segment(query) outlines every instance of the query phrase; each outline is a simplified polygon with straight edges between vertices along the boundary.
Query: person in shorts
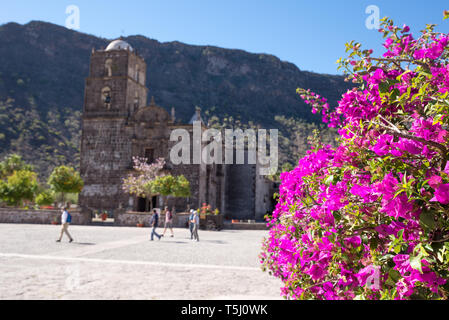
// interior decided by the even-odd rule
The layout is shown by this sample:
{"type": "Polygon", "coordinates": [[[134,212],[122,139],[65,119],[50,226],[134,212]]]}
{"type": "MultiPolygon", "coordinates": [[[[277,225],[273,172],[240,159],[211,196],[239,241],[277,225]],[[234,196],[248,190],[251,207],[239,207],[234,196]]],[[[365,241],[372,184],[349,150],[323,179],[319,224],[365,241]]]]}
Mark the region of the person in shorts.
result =
{"type": "Polygon", "coordinates": [[[166,236],[165,235],[167,228],[169,228],[171,232],[171,237],[174,237],[173,226],[173,211],[170,211],[166,205],[165,210],[165,221],[164,230],[162,236],[166,236]]]}

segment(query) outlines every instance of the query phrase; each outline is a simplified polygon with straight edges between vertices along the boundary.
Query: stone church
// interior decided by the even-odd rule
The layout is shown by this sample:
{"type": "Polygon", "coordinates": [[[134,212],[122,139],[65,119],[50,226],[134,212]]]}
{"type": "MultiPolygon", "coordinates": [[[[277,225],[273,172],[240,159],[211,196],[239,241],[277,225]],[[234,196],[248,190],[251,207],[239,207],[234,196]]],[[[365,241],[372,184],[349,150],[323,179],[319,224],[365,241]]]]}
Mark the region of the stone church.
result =
{"type": "MultiPolygon", "coordinates": [[[[79,197],[80,207],[86,211],[113,211],[118,209],[130,211],[144,211],[146,200],[129,195],[122,190],[122,181],[133,169],[133,156],[144,157],[151,162],[161,157],[166,159],[165,172],[175,175],[184,175],[190,182],[191,194],[189,198],[168,198],[168,205],[175,208],[177,212],[184,211],[188,208],[199,208],[202,203],[209,203],[213,208],[217,208],[228,218],[262,220],[265,214],[272,211],[274,186],[272,182],[257,174],[258,164],[185,164],[173,165],[169,159],[170,149],[175,143],[170,141],[171,130],[184,127],[192,135],[194,121],[202,121],[201,130],[207,130],[199,112],[194,110],[192,101],[192,121],[184,124],[176,121],[174,108],[169,112],[155,103],[153,98],[147,106],[148,89],[146,83],[147,64],[128,43],[120,39],[112,41],[104,50],[92,50],[89,74],[85,82],[84,106],[82,120],[81,155],[81,175],[85,185],[79,197]]],[[[151,200],[154,207],[162,207],[162,199],[155,197],[151,200]]]]}

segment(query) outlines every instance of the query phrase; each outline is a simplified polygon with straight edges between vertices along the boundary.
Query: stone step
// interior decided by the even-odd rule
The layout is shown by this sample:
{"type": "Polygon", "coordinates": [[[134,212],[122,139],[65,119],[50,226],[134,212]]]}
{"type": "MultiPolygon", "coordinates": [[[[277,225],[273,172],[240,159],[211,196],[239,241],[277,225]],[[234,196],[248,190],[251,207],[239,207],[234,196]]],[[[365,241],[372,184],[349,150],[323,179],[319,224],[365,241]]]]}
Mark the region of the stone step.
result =
{"type": "Polygon", "coordinates": [[[117,226],[113,223],[115,222],[99,222],[91,221],[93,222],[89,223],[89,225],[98,226],[117,226]]]}
{"type": "Polygon", "coordinates": [[[223,229],[238,230],[268,230],[268,229],[265,222],[254,222],[250,223],[246,222],[237,222],[233,223],[229,222],[224,222],[223,229]]]}

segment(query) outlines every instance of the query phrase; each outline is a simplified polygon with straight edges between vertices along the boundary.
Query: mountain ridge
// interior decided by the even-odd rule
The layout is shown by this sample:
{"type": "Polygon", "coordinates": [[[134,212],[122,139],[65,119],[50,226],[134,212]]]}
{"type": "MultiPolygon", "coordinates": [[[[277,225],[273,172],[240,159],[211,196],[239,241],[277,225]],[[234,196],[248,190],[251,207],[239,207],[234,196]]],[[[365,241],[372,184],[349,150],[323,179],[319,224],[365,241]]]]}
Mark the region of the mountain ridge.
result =
{"type": "MultiPolygon", "coordinates": [[[[26,24],[11,22],[0,26],[0,157],[11,152],[21,153],[26,160],[37,165],[44,175],[54,166],[67,162],[77,167],[79,160],[79,143],[80,119],[84,97],[84,81],[88,75],[91,50],[105,48],[110,40],[41,21],[31,21],[26,24]]],[[[335,105],[341,94],[352,86],[344,82],[342,76],[321,74],[301,70],[294,64],[265,53],[252,53],[239,49],[224,49],[216,46],[190,45],[178,41],[162,42],[139,34],[123,38],[146,60],[148,97],[154,96],[156,103],[170,111],[171,107],[175,107],[177,119],[187,123],[198,105],[204,111],[215,108],[216,115],[223,117],[227,116],[240,117],[242,122],[252,121],[266,128],[276,128],[279,124],[273,119],[278,115],[301,119],[311,122],[320,122],[319,116],[311,113],[309,107],[296,95],[296,87],[308,88],[328,98],[331,105],[335,105]]]]}

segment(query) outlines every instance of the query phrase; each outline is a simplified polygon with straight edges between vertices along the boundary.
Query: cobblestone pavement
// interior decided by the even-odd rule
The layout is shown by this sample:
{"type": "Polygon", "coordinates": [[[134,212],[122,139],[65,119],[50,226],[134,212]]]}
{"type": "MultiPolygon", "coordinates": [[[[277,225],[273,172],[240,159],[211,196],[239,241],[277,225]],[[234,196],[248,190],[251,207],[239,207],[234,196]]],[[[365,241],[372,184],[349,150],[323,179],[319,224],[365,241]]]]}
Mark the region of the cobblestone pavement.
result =
{"type": "MultiPolygon", "coordinates": [[[[104,226],[72,226],[68,229],[75,241],[69,244],[66,237],[60,244],[55,242],[59,234],[60,226],[46,225],[0,224],[0,299],[173,299],[177,300],[202,299],[280,299],[280,281],[261,271],[258,256],[266,231],[223,230],[219,232],[207,231],[199,231],[200,242],[191,242],[188,229],[174,229],[175,236],[170,238],[170,231],[161,240],[149,241],[151,228],[108,227],[104,226]]],[[[164,229],[159,228],[157,232],[161,233],[164,229]]]]}

